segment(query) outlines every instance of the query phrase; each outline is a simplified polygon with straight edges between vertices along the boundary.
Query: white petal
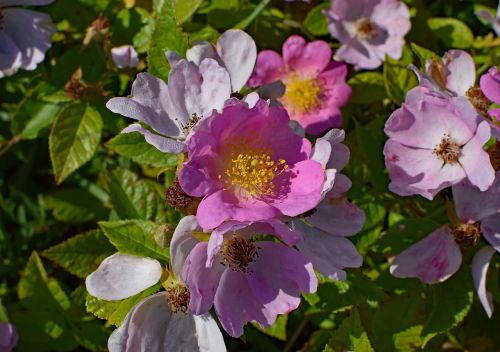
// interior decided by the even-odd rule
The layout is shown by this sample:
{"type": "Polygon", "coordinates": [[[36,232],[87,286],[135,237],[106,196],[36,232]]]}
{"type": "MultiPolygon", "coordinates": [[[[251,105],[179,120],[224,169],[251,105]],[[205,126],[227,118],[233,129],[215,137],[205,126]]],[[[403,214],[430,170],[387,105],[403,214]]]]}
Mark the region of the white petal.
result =
{"type": "Polygon", "coordinates": [[[246,84],[252,73],[255,65],[257,54],[256,44],[248,34],[243,31],[235,29],[231,29],[222,34],[217,43],[217,50],[222,60],[230,75],[232,88],[234,92],[238,91],[246,84]]]}
{"type": "Polygon", "coordinates": [[[191,48],[187,50],[186,54],[186,58],[190,61],[197,65],[199,65],[204,59],[209,58],[217,60],[221,65],[223,65],[222,61],[219,56],[214,46],[210,43],[205,41],[201,41],[196,44],[191,48]]]}
{"type": "Polygon", "coordinates": [[[135,295],[152,286],[158,282],[162,274],[162,266],[158,261],[153,259],[136,257],[123,254],[118,253],[106,258],[95,271],[86,278],[86,285],[87,291],[93,296],[105,300],[121,300],[135,295]]]}
{"type": "Polygon", "coordinates": [[[110,352],[213,352],[226,351],[222,335],[216,323],[210,315],[194,316],[190,314],[178,313],[172,313],[166,300],[166,292],[160,292],[145,299],[139,303],[130,311],[122,325],[112,333],[108,341],[108,348],[110,352]]]}
{"type": "Polygon", "coordinates": [[[311,159],[321,164],[324,169],[330,157],[332,149],[332,146],[328,140],[322,138],[318,138],[313,148],[311,159]]]}
{"type": "Polygon", "coordinates": [[[471,266],[473,279],[475,287],[479,297],[481,303],[488,316],[491,317],[493,313],[493,307],[492,294],[486,291],[486,286],[487,272],[489,267],[490,261],[495,251],[493,248],[488,246],[481,249],[476,253],[473,259],[471,266]]]}
{"type": "Polygon", "coordinates": [[[198,224],[195,216],[186,216],[180,220],[174,232],[170,245],[170,255],[172,268],[176,277],[180,277],[186,259],[192,249],[199,241],[193,237],[193,231],[203,231],[198,224]]]}
{"type": "Polygon", "coordinates": [[[449,50],[443,57],[443,63],[448,71],[446,77],[446,88],[460,96],[464,96],[468,89],[475,85],[475,65],[472,57],[467,52],[460,50],[449,50]]]}
{"type": "Polygon", "coordinates": [[[229,75],[226,69],[218,64],[216,60],[208,58],[202,61],[199,66],[199,70],[203,80],[201,87],[201,114],[204,116],[208,116],[214,109],[219,111],[223,108],[225,101],[231,96],[231,83],[229,75]]]}
{"type": "Polygon", "coordinates": [[[183,152],[186,148],[185,144],[169,138],[155,134],[142,127],[140,124],[132,124],[127,127],[120,132],[123,133],[127,133],[138,132],[142,134],[148,144],[152,145],[162,152],[167,153],[179,154],[183,152]]]}
{"type": "Polygon", "coordinates": [[[323,187],[321,191],[321,194],[322,200],[326,195],[333,187],[335,182],[337,171],[334,169],[329,169],[325,170],[325,181],[323,185],[323,187]]]}
{"type": "Polygon", "coordinates": [[[256,105],[260,98],[259,94],[257,92],[254,92],[250,93],[243,98],[243,101],[247,103],[249,107],[249,108],[253,108],[256,105]]]}

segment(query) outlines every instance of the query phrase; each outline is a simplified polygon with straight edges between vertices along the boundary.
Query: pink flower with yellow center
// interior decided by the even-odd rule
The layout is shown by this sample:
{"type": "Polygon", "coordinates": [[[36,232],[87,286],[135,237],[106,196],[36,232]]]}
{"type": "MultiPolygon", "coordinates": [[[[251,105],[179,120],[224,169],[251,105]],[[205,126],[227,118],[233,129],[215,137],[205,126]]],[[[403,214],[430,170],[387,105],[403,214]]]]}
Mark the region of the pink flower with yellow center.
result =
{"type": "Polygon", "coordinates": [[[261,100],[252,108],[237,99],[231,99],[226,105],[221,113],[215,113],[195,130],[187,144],[189,160],[179,173],[179,181],[182,188],[188,195],[203,198],[197,210],[198,223],[205,229],[215,228],[227,220],[246,221],[255,221],[271,219],[281,214],[294,217],[315,207],[321,199],[321,193],[325,179],[325,173],[321,164],[310,159],[312,152],[311,144],[308,140],[295,134],[289,125],[290,120],[285,109],[278,107],[269,107],[265,101],[261,100]]]}
{"type": "Polygon", "coordinates": [[[315,41],[308,43],[301,37],[295,35],[288,38],[283,47],[283,56],[272,50],[264,50],[259,53],[255,69],[248,85],[254,87],[265,85],[281,80],[286,89],[278,99],[287,110],[292,120],[296,120],[309,134],[320,135],[328,129],[334,127],[340,127],[342,120],[340,108],[348,103],[351,95],[351,89],[345,81],[347,73],[346,65],[332,60],[332,52],[327,43],[323,41],[315,41]]]}

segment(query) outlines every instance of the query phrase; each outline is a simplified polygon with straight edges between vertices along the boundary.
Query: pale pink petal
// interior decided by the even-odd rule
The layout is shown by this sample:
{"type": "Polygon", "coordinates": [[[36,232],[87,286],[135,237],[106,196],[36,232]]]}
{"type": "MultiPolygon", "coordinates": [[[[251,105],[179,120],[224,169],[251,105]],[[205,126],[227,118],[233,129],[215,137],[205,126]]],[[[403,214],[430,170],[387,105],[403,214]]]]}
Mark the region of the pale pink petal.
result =
{"type": "Polygon", "coordinates": [[[495,67],[493,67],[488,70],[488,72],[480,77],[480,86],[482,91],[488,99],[497,104],[500,104],[500,71],[495,67]]]}
{"type": "Polygon", "coordinates": [[[395,257],[391,264],[390,269],[391,274],[399,278],[405,278],[414,277],[420,279],[423,283],[432,284],[444,281],[454,274],[459,269],[462,259],[461,251],[459,247],[455,242],[452,234],[448,227],[441,227],[433,232],[422,240],[416,243],[395,257]]]}
{"type": "Polygon", "coordinates": [[[446,52],[442,60],[447,72],[446,77],[446,88],[460,96],[464,96],[469,88],[474,87],[476,71],[474,62],[471,56],[466,52],[462,50],[451,50],[446,52]]]}
{"type": "Polygon", "coordinates": [[[113,61],[117,67],[121,69],[129,67],[132,68],[136,67],[138,63],[138,55],[136,51],[133,46],[129,45],[124,45],[119,47],[115,47],[111,49],[111,53],[113,61]]]}
{"type": "Polygon", "coordinates": [[[249,35],[243,31],[235,29],[225,31],[218,40],[217,45],[217,51],[230,75],[231,79],[232,90],[236,92],[243,88],[250,77],[253,71],[255,64],[257,55],[257,51],[255,43],[249,35]]]}
{"type": "Polygon", "coordinates": [[[496,251],[491,247],[484,247],[475,254],[471,266],[474,285],[478,294],[479,299],[487,315],[491,318],[493,311],[494,307],[493,302],[493,298],[491,293],[487,291],[486,284],[487,274],[491,258],[496,251]]]}
{"type": "Polygon", "coordinates": [[[285,65],[281,56],[277,52],[270,50],[264,50],[258,53],[255,67],[252,75],[248,83],[248,87],[253,87],[262,86],[276,81],[282,78],[282,75],[284,71],[285,65]]]}
{"type": "Polygon", "coordinates": [[[156,260],[148,258],[143,258],[117,253],[106,258],[95,271],[86,278],[86,287],[88,292],[94,297],[105,300],[121,300],[135,295],[152,286],[158,282],[162,274],[162,265],[156,260]]]}

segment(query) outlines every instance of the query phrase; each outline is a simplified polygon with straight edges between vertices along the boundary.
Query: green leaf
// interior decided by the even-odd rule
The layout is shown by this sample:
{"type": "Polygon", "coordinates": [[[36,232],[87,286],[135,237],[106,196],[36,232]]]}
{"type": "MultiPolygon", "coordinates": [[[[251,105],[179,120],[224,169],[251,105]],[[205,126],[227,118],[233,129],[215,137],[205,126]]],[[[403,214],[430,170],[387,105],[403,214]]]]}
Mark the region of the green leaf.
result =
{"type": "Polygon", "coordinates": [[[74,103],[67,106],[60,111],[57,116],[50,135],[49,142],[50,156],[57,184],[62,182],[73,172],[88,161],[96,151],[100,141],[103,124],[99,112],[87,104],[81,103],[74,103]]]}
{"type": "Polygon", "coordinates": [[[422,331],[422,337],[425,345],[431,338],[456,326],[465,319],[473,303],[473,293],[474,289],[471,276],[470,269],[467,265],[462,265],[461,269],[448,280],[433,287],[432,304],[431,314],[422,331]]]}
{"type": "Polygon", "coordinates": [[[97,269],[102,260],[116,252],[116,250],[104,235],[101,230],[93,230],[91,231],[77,235],[63,242],[44,251],[42,255],[54,262],[69,272],[81,278],[84,278],[97,269]]]}
{"type": "Polygon", "coordinates": [[[173,0],[174,5],[175,15],[177,19],[179,24],[184,22],[190,18],[196,11],[201,4],[203,0],[173,0]]]}
{"type": "Polygon", "coordinates": [[[397,104],[400,105],[405,99],[407,92],[418,84],[418,79],[412,71],[408,69],[408,65],[412,62],[412,54],[410,50],[405,47],[404,56],[400,61],[396,61],[389,58],[384,62],[383,71],[384,82],[388,96],[397,104]]]}
{"type": "Polygon", "coordinates": [[[176,19],[174,13],[173,0],[157,0],[155,8],[153,30],[148,51],[148,72],[166,81],[168,78],[169,67],[164,53],[168,50],[179,52],[183,56],[187,48],[187,40],[186,36],[177,25],[176,19]]]}
{"type": "Polygon", "coordinates": [[[313,35],[318,36],[325,35],[329,33],[328,28],[328,24],[326,18],[327,17],[323,14],[323,10],[329,8],[329,4],[320,4],[315,7],[309,12],[304,20],[303,24],[306,29],[313,35]]]}
{"type": "Polygon", "coordinates": [[[472,32],[466,24],[459,20],[454,18],[429,18],[427,21],[428,26],[434,34],[442,43],[451,48],[455,48],[466,49],[471,47],[474,41],[474,36],[472,32]]]}
{"type": "Polygon", "coordinates": [[[425,303],[420,290],[414,288],[398,296],[394,296],[380,305],[374,316],[371,324],[374,334],[373,343],[376,350],[387,352],[397,351],[395,344],[395,336],[403,336],[407,330],[415,326],[423,324],[425,317],[425,303]]]}
{"type": "Polygon", "coordinates": [[[380,101],[388,97],[385,90],[384,79],[382,74],[377,72],[362,72],[350,78],[348,82],[352,89],[352,95],[351,102],[357,104],[367,104],[380,101]]]}
{"type": "Polygon", "coordinates": [[[419,349],[418,348],[422,345],[422,341],[420,335],[423,329],[423,325],[416,325],[405,330],[401,332],[394,334],[394,343],[395,347],[398,352],[412,352],[419,349]]]}
{"type": "Polygon", "coordinates": [[[285,315],[279,315],[274,324],[268,328],[262,328],[257,322],[252,322],[253,326],[263,333],[267,335],[275,338],[282,341],[286,341],[287,337],[286,330],[288,318],[288,315],[284,314],[285,315]]]}
{"type": "Polygon", "coordinates": [[[157,284],[136,295],[120,301],[106,301],[98,299],[87,294],[86,303],[87,311],[102,319],[106,319],[111,324],[118,326],[121,324],[132,307],[147,297],[157,292],[161,289],[161,284],[157,284]]]}
{"type": "Polygon", "coordinates": [[[56,219],[63,222],[76,223],[82,223],[94,220],[101,220],[105,218],[109,212],[102,204],[100,200],[84,189],[76,188],[70,188],[57,191],[44,197],[43,199],[45,206],[53,211],[53,214],[56,219]]]}
{"type": "Polygon", "coordinates": [[[430,60],[436,60],[440,61],[440,57],[435,53],[432,51],[417,45],[418,44],[412,43],[411,44],[411,48],[413,52],[419,59],[422,67],[425,67],[427,61],[430,60]]]}
{"type": "Polygon", "coordinates": [[[11,319],[16,325],[22,338],[19,342],[18,350],[23,351],[66,350],[73,350],[77,346],[71,330],[72,328],[69,318],[71,303],[68,297],[54,278],[49,277],[37,253],[33,252],[29,259],[25,268],[22,273],[18,286],[18,296],[24,309],[13,312],[11,319]]]}
{"type": "Polygon", "coordinates": [[[110,199],[114,209],[120,218],[125,219],[146,219],[165,221],[165,210],[164,206],[163,193],[160,187],[156,183],[146,180],[139,180],[136,174],[126,169],[117,169],[108,173],[107,178],[107,182],[110,195],[110,199]]]}
{"type": "Polygon", "coordinates": [[[119,252],[126,254],[134,255],[142,257],[148,257],[157,259],[166,264],[169,259],[169,251],[159,246],[154,239],[155,232],[158,226],[151,222],[138,220],[124,220],[126,221],[108,222],[100,222],[99,225],[104,233],[119,252]]]}
{"type": "Polygon", "coordinates": [[[177,165],[177,159],[176,155],[163,153],[153,146],[147,143],[142,135],[136,131],[132,133],[123,133],[119,134],[108,142],[107,145],[111,150],[140,164],[150,165],[157,168],[176,167],[177,165]]]}
{"type": "Polygon", "coordinates": [[[328,345],[333,348],[334,351],[349,350],[360,352],[373,352],[374,350],[370,342],[367,334],[362,324],[357,308],[353,308],[349,317],[345,318],[342,322],[339,328],[333,335],[328,345]]]}

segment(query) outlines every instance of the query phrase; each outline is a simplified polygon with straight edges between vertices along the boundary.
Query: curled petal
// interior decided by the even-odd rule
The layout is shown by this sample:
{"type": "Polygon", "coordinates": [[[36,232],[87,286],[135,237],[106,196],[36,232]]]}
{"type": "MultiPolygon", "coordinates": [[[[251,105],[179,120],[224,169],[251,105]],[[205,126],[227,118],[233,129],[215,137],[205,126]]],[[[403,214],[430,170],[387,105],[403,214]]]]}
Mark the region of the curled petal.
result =
{"type": "Polygon", "coordinates": [[[493,302],[492,294],[487,291],[486,286],[487,273],[489,267],[490,261],[495,251],[492,247],[484,247],[477,252],[474,257],[471,266],[473,279],[475,287],[479,297],[481,303],[487,315],[491,318],[494,309],[493,302]]]}

